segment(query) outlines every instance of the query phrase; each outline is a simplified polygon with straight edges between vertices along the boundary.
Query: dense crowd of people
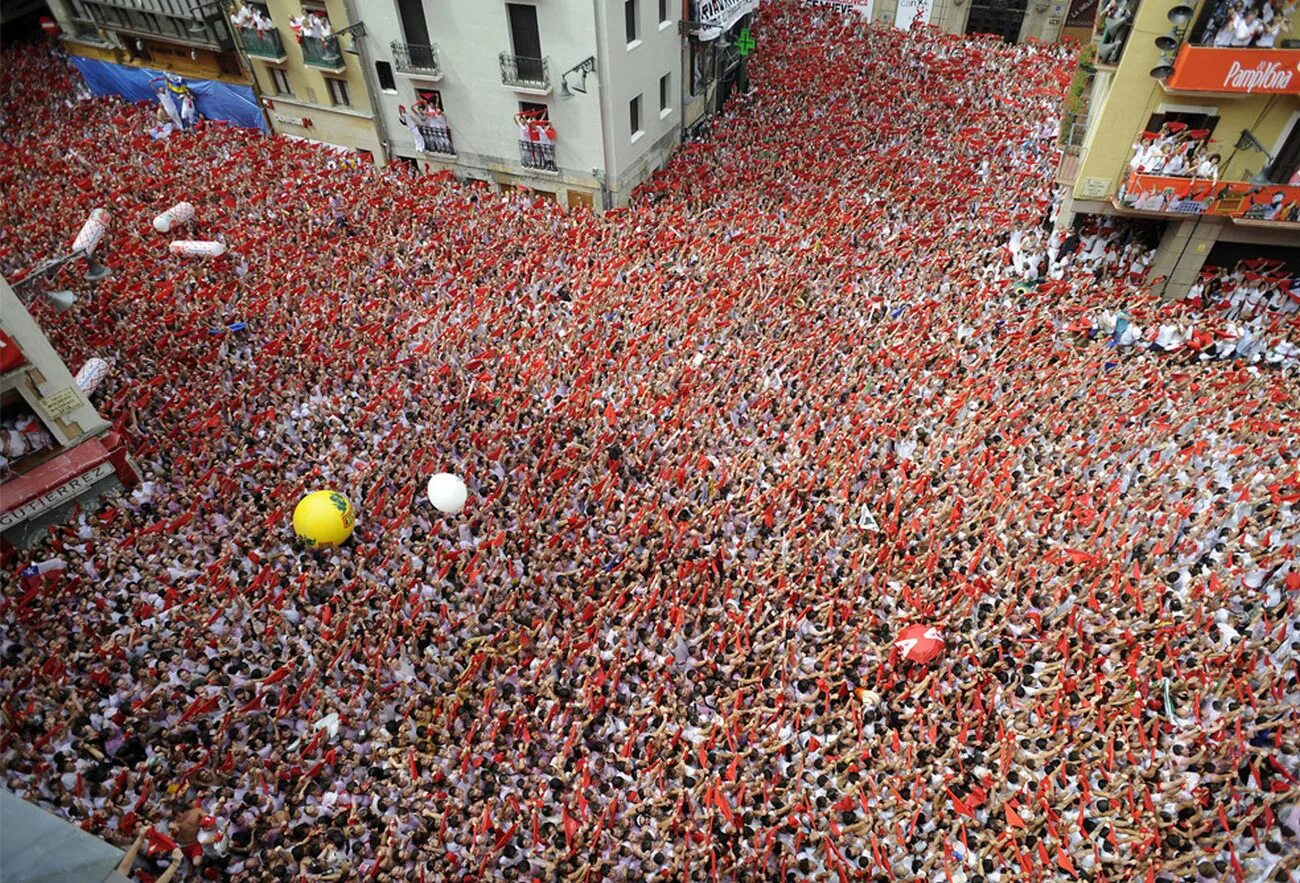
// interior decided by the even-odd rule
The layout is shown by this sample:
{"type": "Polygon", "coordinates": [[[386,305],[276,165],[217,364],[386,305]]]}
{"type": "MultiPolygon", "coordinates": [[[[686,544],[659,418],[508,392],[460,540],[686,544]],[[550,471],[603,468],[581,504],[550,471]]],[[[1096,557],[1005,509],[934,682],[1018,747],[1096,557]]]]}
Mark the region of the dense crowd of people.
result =
{"type": "Polygon", "coordinates": [[[114,273],[63,315],[31,306],[72,369],[94,356],[113,365],[95,400],[129,442],[144,481],[51,534],[28,560],[61,559],[62,577],[6,587],[0,607],[3,785],[119,844],[141,839],[135,874],[230,880],[557,880],[1292,881],[1299,857],[1296,510],[1295,388],[1284,374],[1234,363],[1128,358],[1079,338],[1077,323],[1118,302],[1143,326],[1168,309],[1146,286],[1141,244],[1098,229],[1052,243],[1054,124],[1073,60],[1069,49],[873,28],[855,18],[781,2],[764,4],[750,91],[638,191],[633,207],[599,216],[404,171],[342,167],[317,146],[211,124],[159,141],[146,135],[151,109],[104,101],[69,109],[75,74],[46,48],[14,48],[0,56],[6,128],[0,151],[0,269],[8,276],[66,247],[91,208],[108,207],[115,220],[98,254],[114,273]],[[306,491],[342,491],[360,512],[347,544],[316,552],[295,541],[289,515],[306,491]],[[173,235],[226,242],[225,257],[172,257],[150,218],[183,199],[198,217],[173,235]],[[472,496],[460,515],[438,515],[421,496],[432,472],[464,475],[472,496]],[[910,624],[938,630],[940,658],[915,663],[893,641],[910,624]]]}
{"type": "Polygon", "coordinates": [[[1275,48],[1288,38],[1292,36],[1292,19],[1297,5],[1295,0],[1218,0],[1200,27],[1195,43],[1222,48],[1275,48]]]}

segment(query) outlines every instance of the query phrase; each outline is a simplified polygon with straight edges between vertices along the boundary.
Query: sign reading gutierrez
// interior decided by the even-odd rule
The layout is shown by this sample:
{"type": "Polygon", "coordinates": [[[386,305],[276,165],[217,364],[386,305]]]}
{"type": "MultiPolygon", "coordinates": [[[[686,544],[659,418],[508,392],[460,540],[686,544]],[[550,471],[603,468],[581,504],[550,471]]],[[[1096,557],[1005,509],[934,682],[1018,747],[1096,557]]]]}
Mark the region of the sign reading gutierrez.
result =
{"type": "Polygon", "coordinates": [[[1173,72],[1165,82],[1166,89],[1177,91],[1197,91],[1217,93],[1243,93],[1300,94],[1300,49],[1218,48],[1185,45],[1180,52],[1173,72]]]}

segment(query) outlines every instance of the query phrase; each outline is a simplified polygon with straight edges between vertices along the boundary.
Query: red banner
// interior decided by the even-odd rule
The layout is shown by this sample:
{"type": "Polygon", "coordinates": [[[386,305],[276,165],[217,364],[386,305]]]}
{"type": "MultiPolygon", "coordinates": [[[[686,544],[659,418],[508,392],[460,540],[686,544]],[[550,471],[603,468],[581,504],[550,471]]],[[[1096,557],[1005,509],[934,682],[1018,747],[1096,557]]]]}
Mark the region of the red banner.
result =
{"type": "Polygon", "coordinates": [[[1173,73],[1164,81],[1167,89],[1179,91],[1198,91],[1220,93],[1249,93],[1300,94],[1300,49],[1220,48],[1184,45],[1178,54],[1173,73]]]}
{"type": "Polygon", "coordinates": [[[1131,174],[1115,198],[1121,206],[1137,211],[1173,214],[1208,214],[1254,220],[1282,222],[1300,222],[1300,187],[1274,184],[1261,186],[1243,182],[1214,182],[1208,179],[1131,174]]]}

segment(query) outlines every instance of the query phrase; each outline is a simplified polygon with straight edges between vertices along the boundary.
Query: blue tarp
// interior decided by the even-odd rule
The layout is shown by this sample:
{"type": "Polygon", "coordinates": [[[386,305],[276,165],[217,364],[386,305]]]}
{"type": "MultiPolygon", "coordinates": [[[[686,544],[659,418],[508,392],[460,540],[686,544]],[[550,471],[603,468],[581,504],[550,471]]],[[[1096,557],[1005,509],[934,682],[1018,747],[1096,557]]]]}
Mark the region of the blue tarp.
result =
{"type": "MultiPolygon", "coordinates": [[[[185,77],[184,82],[194,94],[197,110],[204,117],[211,120],[224,120],[243,127],[266,131],[265,119],[251,87],[235,85],[208,80],[185,77]]],[[[90,91],[97,96],[117,94],[131,101],[145,101],[158,104],[152,82],[164,76],[163,71],[127,66],[72,55],[71,60],[81,73],[90,91]]]]}

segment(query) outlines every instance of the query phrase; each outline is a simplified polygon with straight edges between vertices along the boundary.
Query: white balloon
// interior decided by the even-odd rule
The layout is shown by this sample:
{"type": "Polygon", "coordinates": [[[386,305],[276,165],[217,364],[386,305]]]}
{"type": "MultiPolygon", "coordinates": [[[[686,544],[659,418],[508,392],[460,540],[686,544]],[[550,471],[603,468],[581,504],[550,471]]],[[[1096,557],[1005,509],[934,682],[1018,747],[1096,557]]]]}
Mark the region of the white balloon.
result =
{"type": "Polygon", "coordinates": [[[182,201],[155,217],[152,224],[158,233],[167,233],[176,226],[187,223],[195,217],[195,210],[192,204],[182,201]]]}
{"type": "Polygon", "coordinates": [[[226,247],[224,243],[213,241],[176,240],[171,242],[169,246],[171,253],[180,255],[196,257],[216,257],[224,254],[226,247]]]}
{"type": "Polygon", "coordinates": [[[96,208],[90,214],[74,241],[73,251],[84,251],[88,254],[93,253],[103,236],[111,220],[110,212],[102,208],[96,208]]]}
{"type": "Polygon", "coordinates": [[[74,378],[77,385],[85,395],[89,395],[93,392],[107,375],[110,369],[109,364],[101,358],[92,357],[83,365],[74,378]]]}
{"type": "Polygon", "coordinates": [[[428,480],[427,491],[429,499],[435,508],[444,513],[452,514],[460,512],[465,505],[468,495],[467,488],[463,480],[456,476],[448,473],[437,473],[428,480]]]}

